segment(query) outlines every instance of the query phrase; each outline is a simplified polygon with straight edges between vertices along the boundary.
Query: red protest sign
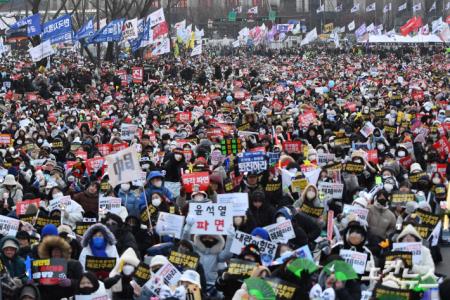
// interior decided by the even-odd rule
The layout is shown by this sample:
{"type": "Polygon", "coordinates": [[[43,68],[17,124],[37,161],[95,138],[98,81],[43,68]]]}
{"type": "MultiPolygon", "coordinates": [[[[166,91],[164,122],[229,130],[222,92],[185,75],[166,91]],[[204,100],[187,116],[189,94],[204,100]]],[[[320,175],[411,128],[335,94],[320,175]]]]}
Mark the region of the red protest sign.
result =
{"type": "Polygon", "coordinates": [[[298,119],[300,127],[304,128],[307,127],[316,120],[316,114],[313,112],[312,111],[302,114],[300,114],[298,119]]]}
{"type": "Polygon", "coordinates": [[[125,143],[113,144],[112,147],[112,153],[115,153],[122,150],[126,149],[128,147],[128,143],[124,142],[125,143]]]}
{"type": "Polygon", "coordinates": [[[433,163],[429,166],[431,167],[431,173],[438,172],[441,176],[446,177],[447,163],[433,163]]]}
{"type": "Polygon", "coordinates": [[[103,156],[105,156],[109,155],[112,151],[112,145],[110,144],[97,144],[96,146],[98,150],[101,154],[103,156]]]}
{"type": "Polygon", "coordinates": [[[444,136],[438,140],[438,141],[433,144],[433,147],[439,152],[442,159],[444,159],[450,152],[450,145],[446,137],[444,136]]]}
{"type": "Polygon", "coordinates": [[[34,199],[21,201],[16,203],[16,215],[19,216],[24,215],[29,205],[33,204],[34,205],[39,209],[40,205],[40,198],[38,198],[34,199]]]}
{"type": "Polygon", "coordinates": [[[141,67],[133,67],[132,70],[132,77],[133,83],[142,83],[143,81],[143,68],[141,67]]]}
{"type": "Polygon", "coordinates": [[[186,123],[190,123],[192,118],[192,116],[191,112],[180,112],[176,114],[176,120],[177,122],[186,123]]]}
{"type": "Polygon", "coordinates": [[[418,101],[423,101],[424,99],[424,91],[417,90],[413,90],[411,94],[411,95],[413,99],[413,100],[418,101]]]}
{"type": "Polygon", "coordinates": [[[221,129],[222,128],[208,128],[207,131],[207,135],[208,139],[210,139],[223,138],[223,133],[221,129]]]}
{"type": "Polygon", "coordinates": [[[112,128],[114,123],[114,120],[102,120],[100,123],[101,127],[110,128],[112,128]]]}
{"type": "Polygon", "coordinates": [[[209,177],[209,173],[207,172],[197,172],[195,173],[183,174],[182,177],[182,181],[183,185],[186,190],[187,193],[191,193],[194,191],[194,187],[201,191],[206,191],[208,187],[210,182],[209,177]]]}
{"type": "Polygon", "coordinates": [[[284,106],[283,105],[280,101],[276,100],[272,102],[272,106],[275,111],[277,111],[277,112],[282,110],[284,106]]]}
{"type": "Polygon", "coordinates": [[[38,98],[36,94],[32,93],[27,93],[27,100],[30,101],[36,101],[38,98]]]}
{"type": "Polygon", "coordinates": [[[302,149],[302,145],[301,141],[286,141],[284,142],[283,143],[283,151],[289,154],[294,153],[301,153],[302,149]]]}
{"type": "Polygon", "coordinates": [[[95,157],[91,159],[88,159],[86,162],[86,169],[89,175],[90,175],[96,172],[101,169],[103,170],[105,166],[104,161],[105,163],[105,158],[103,157],[95,157]]]}
{"type": "Polygon", "coordinates": [[[236,91],[234,94],[234,98],[237,99],[244,99],[245,97],[245,95],[244,91],[236,91]]]}
{"type": "Polygon", "coordinates": [[[121,80],[121,86],[128,86],[128,78],[127,71],[125,70],[118,70],[117,69],[116,74],[121,80]]]}
{"type": "Polygon", "coordinates": [[[404,168],[409,169],[412,163],[413,163],[413,159],[412,159],[411,155],[409,155],[399,159],[400,166],[401,164],[404,168]]]}
{"type": "Polygon", "coordinates": [[[376,149],[372,150],[368,150],[367,152],[368,158],[367,156],[368,161],[374,163],[374,164],[378,164],[379,163],[378,154],[376,149]]]}
{"type": "Polygon", "coordinates": [[[10,145],[11,141],[11,135],[9,134],[0,134],[0,145],[10,145]]]}
{"type": "Polygon", "coordinates": [[[87,152],[80,149],[76,151],[75,150],[75,155],[76,157],[80,157],[83,160],[87,160],[87,152]]]}

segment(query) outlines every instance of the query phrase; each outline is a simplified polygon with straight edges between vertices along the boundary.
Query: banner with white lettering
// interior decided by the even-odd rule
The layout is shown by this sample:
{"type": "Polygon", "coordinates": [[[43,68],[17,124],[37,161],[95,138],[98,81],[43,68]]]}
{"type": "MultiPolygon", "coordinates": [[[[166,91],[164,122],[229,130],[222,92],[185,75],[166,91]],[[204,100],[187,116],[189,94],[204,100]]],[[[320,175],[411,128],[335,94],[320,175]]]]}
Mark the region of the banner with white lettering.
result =
{"type": "Polygon", "coordinates": [[[422,251],[421,249],[422,243],[418,242],[406,243],[393,243],[392,251],[396,251],[411,252],[413,256],[413,264],[417,264],[421,262],[422,251]]]}
{"type": "Polygon", "coordinates": [[[140,175],[142,171],[139,162],[137,153],[135,147],[128,147],[128,148],[107,156],[106,159],[108,167],[107,170],[109,177],[109,183],[114,187],[118,185],[118,184],[131,182],[134,180],[140,179],[140,175]]]}
{"type": "Polygon", "coordinates": [[[238,163],[239,171],[240,173],[249,172],[255,172],[259,173],[265,171],[268,167],[268,163],[264,153],[260,152],[246,152],[244,153],[239,155],[238,158],[238,163]]]}
{"type": "Polygon", "coordinates": [[[240,255],[244,247],[250,244],[254,244],[258,246],[261,254],[261,258],[263,265],[267,266],[271,264],[275,257],[277,248],[277,244],[273,242],[267,241],[265,240],[240,231],[236,231],[232,244],[230,251],[235,254],[240,255]]]}
{"type": "Polygon", "coordinates": [[[292,225],[291,220],[285,220],[285,221],[278,223],[272,224],[265,227],[264,228],[269,234],[271,241],[277,243],[286,243],[291,239],[295,238],[295,233],[292,225]]]}
{"type": "Polygon", "coordinates": [[[121,210],[121,198],[111,197],[99,197],[99,212],[104,212],[104,211],[113,213],[114,214],[119,214],[121,210]]]}

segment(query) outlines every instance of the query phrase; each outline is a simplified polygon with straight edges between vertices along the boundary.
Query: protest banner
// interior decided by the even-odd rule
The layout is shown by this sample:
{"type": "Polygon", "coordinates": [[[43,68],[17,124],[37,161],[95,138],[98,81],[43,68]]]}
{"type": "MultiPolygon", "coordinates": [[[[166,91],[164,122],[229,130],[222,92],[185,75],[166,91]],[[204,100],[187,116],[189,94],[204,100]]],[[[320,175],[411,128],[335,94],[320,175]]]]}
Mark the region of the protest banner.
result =
{"type": "Polygon", "coordinates": [[[277,248],[277,244],[272,242],[267,241],[265,240],[240,231],[236,231],[231,247],[230,252],[235,254],[240,255],[243,248],[249,244],[253,244],[257,245],[260,251],[262,263],[266,266],[271,264],[275,257],[277,248]]]}
{"type": "Polygon", "coordinates": [[[150,218],[153,220],[157,214],[158,210],[153,205],[149,204],[148,205],[148,210],[147,212],[147,207],[144,207],[140,212],[140,218],[142,223],[144,224],[148,223],[149,219],[149,217],[148,213],[150,214],[150,218]]]}
{"type": "Polygon", "coordinates": [[[16,203],[16,216],[19,216],[24,215],[29,205],[34,205],[38,210],[40,206],[40,198],[35,198],[37,199],[26,200],[20,201],[16,203]]]}
{"type": "Polygon", "coordinates": [[[362,128],[361,127],[360,133],[366,138],[372,134],[375,128],[375,126],[369,121],[367,122],[366,122],[362,128]]]}
{"type": "Polygon", "coordinates": [[[414,161],[414,160],[411,155],[407,155],[407,156],[400,158],[398,160],[401,166],[407,169],[409,169],[411,165],[414,161]]]}
{"type": "Polygon", "coordinates": [[[266,280],[273,289],[275,293],[276,297],[277,300],[290,300],[294,298],[295,292],[298,287],[290,283],[279,278],[273,277],[274,278],[270,278],[266,279],[266,280]]]}
{"type": "Polygon", "coordinates": [[[174,237],[178,239],[180,239],[183,228],[184,222],[184,216],[177,215],[164,212],[159,212],[157,223],[155,229],[160,235],[169,235],[174,237]]]}
{"type": "Polygon", "coordinates": [[[86,222],[82,221],[84,222],[76,222],[76,227],[74,231],[76,235],[83,236],[85,232],[86,232],[89,227],[96,223],[95,221],[93,222],[86,222]]]}
{"type": "Polygon", "coordinates": [[[128,78],[127,71],[122,69],[116,71],[116,75],[121,79],[121,86],[124,87],[128,86],[128,78]]]}
{"type": "Polygon", "coordinates": [[[188,111],[186,112],[178,112],[176,115],[176,121],[182,123],[190,123],[192,119],[192,113],[188,111]]]}
{"type": "Polygon", "coordinates": [[[364,170],[364,164],[360,163],[350,162],[348,162],[344,164],[343,171],[350,173],[359,174],[361,174],[364,170]]]}
{"type": "Polygon", "coordinates": [[[268,152],[267,155],[269,159],[269,164],[271,167],[275,166],[278,162],[280,158],[281,154],[280,152],[268,152]]]}
{"type": "Polygon", "coordinates": [[[133,278],[139,286],[143,286],[150,278],[151,276],[150,271],[150,267],[146,263],[140,262],[138,266],[137,266],[133,275],[133,278]]]}
{"type": "Polygon", "coordinates": [[[318,190],[333,199],[342,199],[343,192],[344,188],[344,185],[339,183],[329,182],[319,182],[318,186],[318,190]]]}
{"type": "Polygon", "coordinates": [[[10,145],[11,143],[11,135],[9,134],[0,134],[0,145],[10,145]]]}
{"type": "Polygon", "coordinates": [[[390,251],[385,254],[385,265],[387,261],[388,262],[393,262],[398,259],[401,259],[404,263],[406,268],[411,268],[413,264],[412,255],[412,253],[410,252],[396,251],[390,251]]]}
{"type": "Polygon", "coordinates": [[[170,286],[176,286],[178,282],[181,275],[177,268],[170,263],[167,263],[160,268],[156,273],[157,274],[152,275],[150,279],[145,283],[144,287],[152,292],[158,296],[163,284],[170,286]]]}
{"type": "Polygon", "coordinates": [[[291,191],[294,193],[299,193],[303,191],[306,187],[308,185],[308,181],[306,178],[302,178],[300,179],[295,179],[291,181],[291,191]]]}
{"type": "Polygon", "coordinates": [[[408,178],[411,183],[416,183],[418,182],[420,178],[424,177],[428,177],[428,175],[424,172],[416,172],[418,173],[410,174],[408,178]]]}
{"type": "Polygon", "coordinates": [[[418,232],[422,239],[424,240],[428,239],[428,238],[432,232],[433,229],[434,228],[428,225],[414,224],[413,225],[412,225],[417,232],[418,232]]]}
{"type": "Polygon", "coordinates": [[[317,208],[309,206],[308,204],[304,203],[303,203],[300,208],[300,211],[312,217],[317,218],[321,217],[324,211],[324,208],[322,207],[317,208]]]}
{"type": "Polygon", "coordinates": [[[85,269],[94,273],[97,277],[102,279],[107,278],[114,267],[116,263],[116,259],[115,257],[109,258],[111,257],[99,257],[87,255],[85,265],[85,269]]]}
{"type": "Polygon", "coordinates": [[[413,242],[411,243],[406,242],[402,243],[393,243],[392,251],[396,251],[411,252],[413,257],[413,263],[416,264],[420,263],[422,258],[421,259],[422,254],[421,245],[423,245],[419,242],[413,242]]]}
{"type": "Polygon", "coordinates": [[[121,200],[121,198],[111,197],[99,197],[99,212],[106,211],[106,212],[110,212],[117,215],[120,213],[122,205],[121,200]]]}
{"type": "Polygon", "coordinates": [[[209,177],[209,173],[207,172],[195,172],[193,173],[186,173],[182,175],[182,182],[184,187],[186,191],[186,193],[191,193],[197,188],[196,190],[201,191],[206,191],[208,187],[210,182],[209,177]]]}
{"type": "Polygon", "coordinates": [[[433,148],[435,148],[439,153],[441,158],[444,159],[447,157],[450,152],[450,144],[446,137],[444,136],[442,136],[438,141],[433,144],[433,148]]]}
{"type": "Polygon", "coordinates": [[[144,71],[142,67],[132,67],[132,79],[133,83],[139,84],[143,82],[143,73],[144,71]]]}
{"type": "Polygon", "coordinates": [[[103,157],[93,157],[95,158],[87,159],[86,162],[86,170],[88,173],[90,175],[94,174],[100,170],[103,170],[105,167],[105,158],[103,157]]]}
{"type": "Polygon", "coordinates": [[[231,204],[198,203],[189,203],[189,215],[195,219],[195,223],[192,228],[191,231],[192,234],[227,234],[227,231],[233,223],[233,219],[232,212],[233,209],[231,204]]]}
{"type": "Polygon", "coordinates": [[[283,149],[283,151],[289,154],[298,154],[302,152],[302,145],[301,141],[286,141],[282,143],[283,149]]]}
{"type": "Polygon", "coordinates": [[[131,182],[134,180],[138,179],[142,171],[140,166],[135,147],[129,147],[114,154],[106,156],[107,167],[108,166],[107,170],[109,177],[109,182],[113,188],[119,184],[131,182]]]}
{"type": "Polygon", "coordinates": [[[403,300],[407,300],[411,299],[411,292],[410,290],[398,289],[385,286],[381,285],[378,285],[371,294],[374,296],[374,299],[390,299],[403,300]]]}
{"type": "Polygon", "coordinates": [[[1,215],[0,216],[0,233],[4,236],[16,236],[20,224],[20,220],[1,215]]]}
{"type": "Polygon", "coordinates": [[[285,220],[285,221],[278,223],[272,224],[264,227],[264,228],[269,234],[270,239],[272,242],[279,243],[286,243],[291,239],[295,238],[295,233],[292,225],[291,220],[285,220]]]}
{"type": "Polygon", "coordinates": [[[417,209],[415,212],[415,213],[420,219],[422,224],[425,224],[430,226],[434,228],[438,223],[439,222],[441,217],[430,212],[426,211],[422,209],[417,209]]]}
{"type": "Polygon", "coordinates": [[[180,266],[184,269],[189,269],[196,270],[199,263],[199,256],[195,253],[183,253],[175,251],[171,251],[168,258],[169,262],[170,262],[176,266],[180,266]]]}
{"type": "Polygon", "coordinates": [[[264,154],[265,153],[258,152],[254,153],[250,152],[244,152],[238,156],[238,164],[239,172],[242,173],[249,172],[253,172],[260,173],[266,170],[267,170],[268,166],[267,160],[264,154]]]}
{"type": "Polygon", "coordinates": [[[343,212],[345,216],[346,215],[353,214],[357,216],[361,219],[367,221],[368,211],[369,210],[358,206],[354,206],[346,204],[344,204],[343,212]]]}
{"type": "Polygon", "coordinates": [[[308,128],[310,124],[314,122],[316,119],[316,115],[314,111],[309,111],[299,115],[298,119],[300,127],[303,128],[308,128]]]}
{"type": "Polygon", "coordinates": [[[53,259],[38,259],[32,261],[32,277],[34,281],[40,285],[58,285],[61,279],[67,278],[67,261],[64,259],[51,258],[53,259]]]}
{"type": "Polygon", "coordinates": [[[221,140],[221,151],[223,155],[227,155],[240,153],[242,150],[242,146],[241,141],[242,140],[233,138],[234,139],[227,138],[221,140]]]}
{"type": "Polygon", "coordinates": [[[320,166],[324,166],[328,164],[330,162],[334,162],[335,158],[335,154],[333,153],[318,153],[317,156],[317,164],[320,166]]]}
{"type": "Polygon", "coordinates": [[[235,258],[231,258],[229,263],[227,273],[234,279],[244,279],[250,277],[251,274],[253,270],[258,264],[255,262],[248,261],[235,258]]]}
{"type": "MultiPolygon", "coordinates": [[[[54,217],[46,216],[39,214],[35,221],[34,227],[40,229],[38,228],[43,228],[44,226],[48,224],[52,224],[56,226],[57,228],[60,224],[61,226],[61,218],[58,216],[54,217]]],[[[32,217],[35,217],[35,215],[34,213],[32,217]]],[[[23,216],[26,217],[30,217],[32,216],[23,216]]]]}
{"type": "Polygon", "coordinates": [[[233,216],[245,216],[247,211],[249,207],[248,193],[229,193],[225,194],[218,194],[217,197],[217,203],[220,204],[232,204],[233,210],[233,216]]]}
{"type": "Polygon", "coordinates": [[[393,207],[399,206],[402,207],[406,207],[407,203],[410,202],[415,202],[415,195],[412,193],[393,193],[391,199],[390,205],[393,207]]]}
{"type": "Polygon", "coordinates": [[[125,141],[130,141],[137,135],[139,127],[135,124],[131,124],[123,123],[121,125],[121,139],[125,141]]]}
{"type": "Polygon", "coordinates": [[[348,264],[352,265],[353,268],[357,274],[364,274],[365,272],[366,265],[367,261],[367,253],[359,252],[350,250],[342,249],[341,249],[339,253],[339,254],[348,264]]]}
{"type": "Polygon", "coordinates": [[[335,138],[333,141],[335,146],[348,147],[351,145],[351,141],[350,138],[346,137],[338,137],[340,138],[335,138]]]}
{"type": "Polygon", "coordinates": [[[97,144],[96,146],[98,150],[102,156],[106,156],[109,155],[112,151],[112,144],[97,144]]]}
{"type": "Polygon", "coordinates": [[[378,154],[378,150],[376,149],[372,149],[374,150],[368,150],[367,153],[367,158],[368,162],[373,162],[371,163],[377,164],[379,163],[378,154]]]}
{"type": "Polygon", "coordinates": [[[49,202],[48,209],[50,212],[54,210],[63,210],[71,206],[72,205],[72,201],[70,196],[64,196],[56,199],[54,199],[49,202]]]}

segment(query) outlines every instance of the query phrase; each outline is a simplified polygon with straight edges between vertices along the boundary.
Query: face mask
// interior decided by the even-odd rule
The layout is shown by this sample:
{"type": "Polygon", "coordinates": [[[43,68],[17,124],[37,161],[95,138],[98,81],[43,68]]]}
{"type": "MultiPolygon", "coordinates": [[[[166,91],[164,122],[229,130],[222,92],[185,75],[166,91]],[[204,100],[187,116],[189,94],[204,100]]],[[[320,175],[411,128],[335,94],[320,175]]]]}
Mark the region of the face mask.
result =
{"type": "Polygon", "coordinates": [[[195,195],[193,198],[194,201],[199,202],[204,200],[204,196],[202,195],[195,195]]]}
{"type": "Polygon", "coordinates": [[[149,169],[150,165],[148,164],[144,164],[141,166],[143,170],[145,170],[149,169]]]}
{"type": "Polygon", "coordinates": [[[384,189],[389,193],[393,190],[394,186],[392,184],[388,183],[384,184],[384,189]]]}
{"type": "Polygon", "coordinates": [[[85,288],[79,288],[78,290],[78,294],[83,295],[89,295],[93,293],[94,292],[95,292],[93,288],[87,287],[85,288]]]}
{"type": "Polygon", "coordinates": [[[21,171],[22,169],[22,171],[25,170],[26,166],[21,164],[19,167],[21,171]]]}
{"type": "Polygon", "coordinates": [[[92,244],[94,247],[95,248],[101,248],[105,246],[105,239],[102,237],[93,237],[92,240],[92,244]]]}
{"type": "Polygon", "coordinates": [[[406,151],[398,151],[398,157],[404,157],[406,153],[404,152],[406,151]]]}
{"type": "Polygon", "coordinates": [[[385,149],[385,145],[383,144],[379,144],[378,143],[377,148],[379,151],[384,151],[385,149]]]}
{"type": "Polygon", "coordinates": [[[53,199],[57,199],[63,197],[64,196],[62,192],[58,192],[58,193],[53,194],[53,199]]]}
{"type": "Polygon", "coordinates": [[[160,188],[162,186],[162,182],[160,179],[159,181],[155,181],[153,184],[156,188],[160,188]]]}
{"type": "Polygon", "coordinates": [[[109,229],[114,232],[115,231],[118,229],[118,224],[107,224],[108,229],[109,229]]]}
{"type": "Polygon", "coordinates": [[[129,276],[134,272],[135,268],[134,266],[130,265],[125,265],[122,270],[123,274],[127,276],[129,276]]]}
{"type": "Polygon", "coordinates": [[[181,161],[182,159],[182,155],[180,154],[175,154],[174,157],[176,161],[181,161]]]}
{"type": "Polygon", "coordinates": [[[385,199],[378,199],[377,202],[380,206],[385,207],[387,202],[387,200],[385,199]]]}
{"type": "Polygon", "coordinates": [[[306,194],[307,199],[311,200],[315,198],[316,197],[316,193],[313,191],[308,191],[306,194]]]}
{"type": "Polygon", "coordinates": [[[283,222],[287,219],[283,216],[280,216],[276,218],[276,222],[279,223],[283,222]]]}
{"type": "Polygon", "coordinates": [[[436,184],[434,185],[439,184],[440,184],[440,179],[438,177],[434,177],[432,180],[433,184],[436,184]]]}
{"type": "Polygon", "coordinates": [[[161,203],[161,198],[153,198],[152,201],[151,200],[153,206],[158,207],[159,207],[159,206],[161,203]]]}
{"type": "Polygon", "coordinates": [[[123,183],[125,184],[121,184],[121,189],[126,192],[130,190],[130,184],[128,183],[123,183]]]}

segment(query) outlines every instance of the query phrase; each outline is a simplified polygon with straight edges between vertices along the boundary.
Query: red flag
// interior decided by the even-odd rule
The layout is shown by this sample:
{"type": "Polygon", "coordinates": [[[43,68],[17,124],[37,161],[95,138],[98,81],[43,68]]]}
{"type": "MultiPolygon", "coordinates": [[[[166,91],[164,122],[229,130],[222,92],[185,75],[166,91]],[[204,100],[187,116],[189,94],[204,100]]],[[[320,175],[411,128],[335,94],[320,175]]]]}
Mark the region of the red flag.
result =
{"type": "Polygon", "coordinates": [[[416,24],[416,17],[412,17],[414,18],[409,19],[406,24],[400,27],[400,32],[403,36],[407,36],[408,34],[414,30],[415,22],[416,24]]]}
{"type": "Polygon", "coordinates": [[[162,35],[168,34],[169,30],[168,29],[167,23],[164,21],[153,28],[153,39],[155,40],[160,36],[164,36],[162,35]]]}
{"type": "Polygon", "coordinates": [[[447,15],[445,22],[448,24],[450,24],[450,14],[448,17],[447,15]]]}

